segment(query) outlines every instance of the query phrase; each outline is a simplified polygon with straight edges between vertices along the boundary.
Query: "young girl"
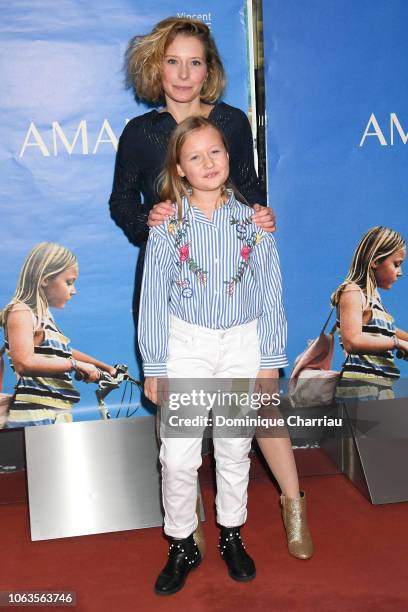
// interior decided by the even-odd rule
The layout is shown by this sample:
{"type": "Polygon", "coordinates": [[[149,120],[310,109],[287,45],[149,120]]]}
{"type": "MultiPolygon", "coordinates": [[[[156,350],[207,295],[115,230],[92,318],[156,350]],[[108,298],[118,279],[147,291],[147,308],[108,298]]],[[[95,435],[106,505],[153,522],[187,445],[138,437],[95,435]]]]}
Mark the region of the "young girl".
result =
{"type": "Polygon", "coordinates": [[[383,307],[377,288],[389,290],[402,274],[402,266],[406,253],[406,242],[395,230],[384,227],[374,227],[364,235],[356,249],[347,277],[332,296],[332,302],[337,308],[338,317],[337,322],[341,338],[341,343],[348,356],[343,368],[336,394],[338,400],[357,399],[393,399],[392,383],[399,377],[399,371],[395,364],[393,352],[396,349],[408,355],[408,333],[395,327],[393,318],[383,307]]]}
{"type": "MultiPolygon", "coordinates": [[[[278,371],[288,363],[285,355],[286,325],[281,298],[281,279],[274,237],[253,226],[250,208],[237,200],[233,191],[228,191],[229,159],[222,133],[207,118],[191,117],[178,124],[170,140],[165,169],[161,179],[161,196],[176,203],[177,215],[164,224],[151,229],[148,241],[142,289],[139,329],[140,346],[144,362],[145,394],[157,404],[160,377],[180,378],[257,378],[255,390],[270,394],[278,390],[278,371]]],[[[161,459],[163,480],[164,530],[171,543],[168,562],[159,576],[154,590],[160,594],[171,594],[182,588],[188,572],[200,563],[201,557],[193,537],[197,524],[195,509],[197,470],[201,463],[201,437],[196,432],[190,436],[162,435],[161,459]]],[[[221,527],[220,550],[232,578],[240,582],[255,578],[255,565],[244,549],[240,536],[240,526],[246,521],[246,503],[251,441],[249,437],[214,438],[214,454],[217,465],[217,520],[221,527]]],[[[298,482],[291,448],[289,443],[286,448],[288,471],[286,481],[298,482]]],[[[299,498],[298,488],[292,496],[299,498]]]]}
{"type": "Polygon", "coordinates": [[[79,401],[79,394],[73,385],[70,374],[75,371],[87,382],[93,382],[99,380],[99,369],[114,374],[114,368],[85,354],[70,348],[68,339],[58,328],[48,308],[64,308],[66,304],[76,292],[74,284],[78,274],[78,263],[76,257],[67,249],[57,244],[49,243],[41,243],[34,247],[23,265],[15,293],[11,301],[0,313],[0,325],[4,326],[5,340],[5,348],[18,379],[8,419],[7,427],[22,427],[30,425],[41,425],[72,421],[71,409],[73,404],[79,401]]]}

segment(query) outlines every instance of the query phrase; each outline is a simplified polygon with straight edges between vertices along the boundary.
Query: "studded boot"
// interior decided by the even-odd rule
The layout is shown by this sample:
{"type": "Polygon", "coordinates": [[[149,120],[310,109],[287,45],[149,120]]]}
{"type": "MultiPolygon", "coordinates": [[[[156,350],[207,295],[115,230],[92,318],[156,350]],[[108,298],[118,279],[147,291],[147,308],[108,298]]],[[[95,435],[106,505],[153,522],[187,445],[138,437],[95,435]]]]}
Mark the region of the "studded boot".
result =
{"type": "Polygon", "coordinates": [[[221,556],[227,566],[230,577],[235,580],[243,582],[252,580],[256,575],[255,565],[252,559],[247,553],[244,545],[241,539],[240,532],[240,527],[223,527],[222,525],[219,540],[219,548],[221,556]]]}
{"type": "Polygon", "coordinates": [[[299,559],[308,559],[313,556],[314,548],[310,532],[307,524],[306,505],[306,497],[304,492],[300,490],[300,497],[296,499],[286,497],[282,495],[280,500],[281,504],[282,517],[286,531],[289,553],[293,556],[299,559]]]}
{"type": "Polygon", "coordinates": [[[192,533],[188,538],[182,539],[176,539],[168,537],[170,544],[167,563],[157,578],[155,585],[155,592],[160,595],[170,595],[177,592],[183,587],[189,572],[200,564],[201,560],[201,555],[192,533]]]}
{"type": "MultiPolygon", "coordinates": [[[[199,549],[202,558],[204,558],[206,551],[206,542],[204,532],[201,525],[200,514],[201,516],[201,497],[197,494],[196,507],[197,520],[198,522],[197,527],[193,535],[195,541],[199,549]]],[[[159,450],[161,445],[160,431],[161,415],[161,410],[159,406],[156,411],[155,422],[155,426],[156,440],[159,450]]]]}

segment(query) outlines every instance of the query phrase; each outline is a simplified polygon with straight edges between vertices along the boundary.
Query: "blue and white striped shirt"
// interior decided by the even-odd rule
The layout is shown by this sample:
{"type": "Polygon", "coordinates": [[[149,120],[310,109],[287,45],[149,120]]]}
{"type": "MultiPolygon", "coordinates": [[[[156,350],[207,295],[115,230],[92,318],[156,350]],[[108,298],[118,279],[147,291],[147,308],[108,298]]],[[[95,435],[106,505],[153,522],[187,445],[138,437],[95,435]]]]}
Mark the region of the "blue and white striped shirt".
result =
{"type": "Polygon", "coordinates": [[[232,193],[227,203],[214,212],[211,221],[197,207],[190,207],[184,200],[182,221],[174,218],[150,230],[145,257],[140,309],[138,336],[145,376],[157,376],[166,375],[167,353],[170,315],[192,324],[213,329],[227,329],[257,319],[260,344],[262,369],[277,368],[289,365],[285,354],[286,338],[286,321],[281,297],[282,291],[279,262],[274,237],[252,224],[252,209],[239,202],[232,193]]]}

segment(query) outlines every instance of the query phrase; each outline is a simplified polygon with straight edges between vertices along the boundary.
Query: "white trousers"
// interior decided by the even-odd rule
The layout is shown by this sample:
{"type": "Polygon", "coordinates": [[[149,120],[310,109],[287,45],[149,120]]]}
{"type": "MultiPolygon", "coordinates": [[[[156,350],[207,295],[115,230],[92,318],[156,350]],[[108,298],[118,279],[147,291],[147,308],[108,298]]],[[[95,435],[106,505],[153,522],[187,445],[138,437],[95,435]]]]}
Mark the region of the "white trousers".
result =
{"type": "MultiPolygon", "coordinates": [[[[178,389],[181,379],[201,378],[210,379],[225,379],[213,385],[214,390],[231,385],[234,378],[255,379],[260,367],[260,352],[256,321],[226,330],[214,330],[193,325],[172,317],[171,321],[167,364],[170,390],[178,389]]],[[[170,435],[162,423],[160,458],[162,469],[162,482],[163,504],[165,512],[164,530],[167,535],[177,538],[186,538],[197,529],[196,505],[197,491],[197,471],[201,464],[202,435],[204,428],[189,437],[177,437],[170,435]]],[[[224,526],[240,526],[246,521],[247,491],[249,477],[251,437],[234,437],[222,438],[213,436],[217,489],[216,501],[217,522],[224,526]]]]}

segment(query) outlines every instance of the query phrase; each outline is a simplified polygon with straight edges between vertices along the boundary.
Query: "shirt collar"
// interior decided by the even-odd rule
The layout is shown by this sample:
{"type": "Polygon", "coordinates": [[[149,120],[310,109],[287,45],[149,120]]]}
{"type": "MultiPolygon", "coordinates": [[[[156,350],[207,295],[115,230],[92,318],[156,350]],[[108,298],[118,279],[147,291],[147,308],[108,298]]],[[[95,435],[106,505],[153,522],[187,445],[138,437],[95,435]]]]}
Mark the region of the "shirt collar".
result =
{"type": "MultiPolygon", "coordinates": [[[[232,212],[237,206],[237,201],[234,193],[232,189],[228,189],[227,194],[228,198],[224,205],[220,208],[229,208],[232,212]]],[[[194,207],[190,206],[186,197],[182,197],[182,205],[183,217],[189,215],[190,213],[194,219],[194,207]]]]}
{"type": "Polygon", "coordinates": [[[234,193],[232,189],[227,189],[228,199],[224,206],[230,208],[232,212],[237,206],[237,201],[234,193]]]}

